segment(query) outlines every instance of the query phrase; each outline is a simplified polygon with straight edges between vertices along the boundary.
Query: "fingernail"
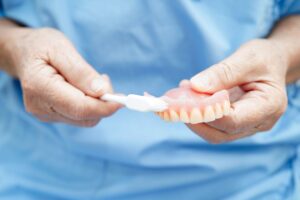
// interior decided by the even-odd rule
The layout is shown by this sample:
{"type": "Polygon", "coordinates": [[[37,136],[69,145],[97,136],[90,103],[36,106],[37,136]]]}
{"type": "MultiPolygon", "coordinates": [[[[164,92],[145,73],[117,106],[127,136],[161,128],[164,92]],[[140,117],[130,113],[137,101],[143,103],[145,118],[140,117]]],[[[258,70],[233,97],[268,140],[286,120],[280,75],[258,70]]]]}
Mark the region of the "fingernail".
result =
{"type": "Polygon", "coordinates": [[[203,91],[209,90],[211,87],[211,83],[209,78],[207,77],[209,76],[203,76],[199,74],[195,76],[190,79],[192,85],[195,89],[203,91]]]}
{"type": "Polygon", "coordinates": [[[102,91],[106,90],[107,86],[107,82],[101,77],[100,78],[94,79],[91,84],[91,90],[96,93],[100,91],[102,91]]]}

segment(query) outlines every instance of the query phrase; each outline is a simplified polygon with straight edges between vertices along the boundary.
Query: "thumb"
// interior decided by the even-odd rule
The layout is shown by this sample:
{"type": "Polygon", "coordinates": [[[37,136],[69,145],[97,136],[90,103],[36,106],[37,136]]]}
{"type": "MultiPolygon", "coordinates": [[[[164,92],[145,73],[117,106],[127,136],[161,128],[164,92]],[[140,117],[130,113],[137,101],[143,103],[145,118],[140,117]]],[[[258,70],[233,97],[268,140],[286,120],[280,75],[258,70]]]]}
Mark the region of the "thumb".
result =
{"type": "Polygon", "coordinates": [[[61,50],[57,50],[50,53],[49,54],[50,65],[52,65],[69,83],[77,88],[89,96],[98,97],[104,94],[104,93],[111,92],[112,88],[109,79],[107,75],[101,75],[81,57],[74,47],[71,45],[64,48],[61,48],[61,50]]]}
{"type": "Polygon", "coordinates": [[[224,89],[228,89],[241,84],[245,82],[245,77],[247,74],[247,67],[237,60],[233,58],[229,58],[219,63],[214,65],[207,69],[202,72],[201,72],[190,79],[191,83],[191,87],[195,90],[201,92],[214,93],[220,90],[224,89]]]}

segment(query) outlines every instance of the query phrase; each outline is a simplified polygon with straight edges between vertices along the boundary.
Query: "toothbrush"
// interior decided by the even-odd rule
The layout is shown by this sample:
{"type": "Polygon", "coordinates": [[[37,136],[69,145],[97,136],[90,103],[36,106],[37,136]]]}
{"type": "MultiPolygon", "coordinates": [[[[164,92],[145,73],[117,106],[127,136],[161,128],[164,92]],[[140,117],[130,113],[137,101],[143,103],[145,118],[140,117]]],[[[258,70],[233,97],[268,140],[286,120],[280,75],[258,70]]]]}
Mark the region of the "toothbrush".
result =
{"type": "Polygon", "coordinates": [[[150,96],[144,96],[132,94],[130,94],[126,96],[117,95],[113,94],[107,94],[109,93],[102,95],[101,99],[105,101],[120,103],[121,104],[132,110],[134,110],[142,112],[160,112],[167,109],[168,108],[168,104],[164,101],[162,99],[150,96]]]}

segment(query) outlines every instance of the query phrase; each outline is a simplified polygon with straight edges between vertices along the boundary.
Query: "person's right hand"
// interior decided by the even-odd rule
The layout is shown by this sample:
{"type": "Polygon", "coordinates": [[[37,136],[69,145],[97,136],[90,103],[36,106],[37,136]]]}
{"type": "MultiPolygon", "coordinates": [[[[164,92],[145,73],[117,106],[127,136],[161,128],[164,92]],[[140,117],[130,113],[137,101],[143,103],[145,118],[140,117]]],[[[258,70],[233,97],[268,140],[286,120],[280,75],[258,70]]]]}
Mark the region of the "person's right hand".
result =
{"type": "Polygon", "coordinates": [[[121,105],[101,101],[99,98],[103,93],[112,92],[111,84],[107,75],[101,75],[88,64],[79,54],[68,39],[60,32],[54,29],[47,28],[39,29],[24,29],[18,33],[18,37],[12,37],[13,39],[5,43],[5,47],[8,53],[8,63],[21,83],[23,93],[23,97],[26,110],[41,120],[47,122],[60,122],[82,126],[93,126],[97,124],[101,118],[108,116],[115,112],[121,105]]]}

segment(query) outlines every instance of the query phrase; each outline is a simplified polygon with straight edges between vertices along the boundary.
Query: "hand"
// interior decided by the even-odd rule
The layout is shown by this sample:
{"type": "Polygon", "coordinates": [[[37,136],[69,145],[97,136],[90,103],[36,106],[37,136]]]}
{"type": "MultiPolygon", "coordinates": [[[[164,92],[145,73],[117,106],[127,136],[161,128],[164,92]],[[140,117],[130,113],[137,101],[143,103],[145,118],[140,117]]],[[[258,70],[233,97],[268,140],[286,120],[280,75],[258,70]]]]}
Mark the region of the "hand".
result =
{"type": "Polygon", "coordinates": [[[287,99],[285,87],[285,80],[288,64],[285,56],[283,52],[274,42],[265,39],[249,41],[239,49],[232,55],[223,61],[194,76],[191,80],[193,89],[203,92],[213,93],[222,89],[229,89],[238,86],[245,92],[238,100],[232,103],[232,110],[230,115],[215,121],[205,124],[188,125],[190,129],[211,143],[222,143],[238,139],[262,131],[266,131],[272,128],[272,127],[284,112],[287,105],[287,99]]]}
{"type": "Polygon", "coordinates": [[[66,39],[62,33],[56,30],[47,28],[34,30],[24,28],[11,40],[6,42],[5,49],[9,52],[7,62],[14,73],[20,80],[22,88],[25,107],[27,111],[43,121],[48,122],[62,122],[82,126],[93,126],[97,124],[101,118],[108,116],[115,112],[120,106],[113,103],[108,103],[98,100],[103,93],[112,92],[112,87],[109,79],[107,75],[100,75],[80,56],[73,46],[70,41],[66,39]]]}

